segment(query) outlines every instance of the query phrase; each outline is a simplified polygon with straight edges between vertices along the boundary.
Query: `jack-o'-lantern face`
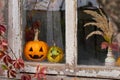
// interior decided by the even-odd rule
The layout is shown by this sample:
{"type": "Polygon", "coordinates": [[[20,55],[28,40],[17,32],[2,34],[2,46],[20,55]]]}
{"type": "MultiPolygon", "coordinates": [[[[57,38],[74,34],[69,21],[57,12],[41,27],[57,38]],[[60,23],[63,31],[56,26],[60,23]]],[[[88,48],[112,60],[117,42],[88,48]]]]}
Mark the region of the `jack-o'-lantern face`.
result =
{"type": "Polygon", "coordinates": [[[64,59],[63,58],[64,55],[62,49],[56,46],[52,46],[52,48],[51,46],[48,52],[47,57],[48,61],[53,62],[60,62],[64,59]]]}
{"type": "Polygon", "coordinates": [[[24,53],[25,57],[27,60],[40,61],[45,60],[47,55],[48,47],[46,43],[42,41],[30,41],[25,45],[24,49],[24,53]]]}

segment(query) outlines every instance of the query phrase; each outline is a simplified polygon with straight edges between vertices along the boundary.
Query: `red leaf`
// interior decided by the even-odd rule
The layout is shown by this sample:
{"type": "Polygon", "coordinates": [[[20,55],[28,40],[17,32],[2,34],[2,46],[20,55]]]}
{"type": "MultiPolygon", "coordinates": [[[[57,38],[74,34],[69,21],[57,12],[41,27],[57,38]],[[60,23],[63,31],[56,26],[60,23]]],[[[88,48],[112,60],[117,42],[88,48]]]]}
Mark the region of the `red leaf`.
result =
{"type": "Polygon", "coordinates": [[[9,55],[5,54],[3,58],[3,61],[7,66],[9,62],[11,65],[13,61],[9,55]]]}
{"type": "Polygon", "coordinates": [[[110,45],[112,49],[112,50],[117,51],[119,51],[119,46],[117,42],[112,42],[112,44],[110,45]]]}
{"type": "Polygon", "coordinates": [[[12,77],[16,77],[16,73],[17,74],[15,70],[12,69],[12,66],[9,66],[7,72],[7,76],[10,77],[11,76],[12,77]]]}
{"type": "Polygon", "coordinates": [[[36,74],[33,76],[35,77],[39,80],[43,79],[41,78],[46,78],[46,76],[44,72],[45,72],[46,68],[47,67],[43,67],[41,68],[39,64],[36,69],[36,74]]]}
{"type": "Polygon", "coordinates": [[[3,34],[6,30],[5,26],[1,25],[0,26],[0,34],[3,34]]]}
{"type": "Polygon", "coordinates": [[[9,70],[9,72],[10,76],[15,77],[16,77],[16,73],[17,74],[15,70],[9,70]]]}
{"type": "Polygon", "coordinates": [[[20,58],[18,59],[13,62],[13,66],[17,69],[25,68],[24,67],[24,63],[23,59],[20,58]]]}
{"type": "Polygon", "coordinates": [[[45,74],[46,67],[42,67],[40,71],[40,73],[45,74]]]}
{"type": "Polygon", "coordinates": [[[2,51],[0,51],[0,59],[6,54],[2,51]]]}
{"type": "Polygon", "coordinates": [[[28,74],[24,74],[21,76],[21,80],[31,80],[31,76],[28,74]]]}
{"type": "Polygon", "coordinates": [[[0,40],[0,50],[4,50],[3,51],[7,50],[7,44],[8,46],[7,40],[0,40]]]}
{"type": "Polygon", "coordinates": [[[16,73],[17,74],[15,70],[12,70],[12,66],[9,66],[7,72],[7,77],[16,77],[16,73]]]}
{"type": "Polygon", "coordinates": [[[7,40],[2,40],[2,44],[3,46],[7,46],[8,44],[7,40]]]}
{"type": "Polygon", "coordinates": [[[105,49],[110,45],[106,42],[102,42],[101,47],[101,49],[105,49]]]}

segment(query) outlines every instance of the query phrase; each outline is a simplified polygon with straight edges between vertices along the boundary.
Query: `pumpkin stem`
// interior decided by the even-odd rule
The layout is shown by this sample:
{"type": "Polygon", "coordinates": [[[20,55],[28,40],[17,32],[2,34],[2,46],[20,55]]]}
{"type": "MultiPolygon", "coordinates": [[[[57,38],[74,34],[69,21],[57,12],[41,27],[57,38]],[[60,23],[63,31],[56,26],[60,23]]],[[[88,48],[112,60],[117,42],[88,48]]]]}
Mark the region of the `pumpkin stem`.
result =
{"type": "Polygon", "coordinates": [[[38,40],[38,35],[40,31],[37,29],[33,29],[35,30],[35,34],[34,41],[37,40],[38,40]]]}
{"type": "Polygon", "coordinates": [[[55,41],[53,45],[56,46],[56,45],[55,41]]]}
{"type": "Polygon", "coordinates": [[[55,45],[56,47],[56,44],[54,40],[52,42],[54,47],[55,45]]]}

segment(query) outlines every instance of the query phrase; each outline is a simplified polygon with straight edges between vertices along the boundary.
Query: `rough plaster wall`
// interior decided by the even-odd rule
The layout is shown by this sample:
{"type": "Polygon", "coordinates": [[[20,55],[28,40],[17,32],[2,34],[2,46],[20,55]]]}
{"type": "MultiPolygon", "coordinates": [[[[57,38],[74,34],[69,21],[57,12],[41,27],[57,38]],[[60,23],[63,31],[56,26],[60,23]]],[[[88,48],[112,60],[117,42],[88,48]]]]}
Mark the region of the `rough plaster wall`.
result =
{"type": "Polygon", "coordinates": [[[117,26],[119,29],[118,31],[120,31],[120,25],[119,27],[120,23],[120,19],[119,21],[120,17],[120,9],[119,11],[120,7],[119,3],[120,5],[120,0],[98,0],[101,5],[104,9],[104,11],[108,14],[106,15],[110,15],[109,16],[117,26]]]}

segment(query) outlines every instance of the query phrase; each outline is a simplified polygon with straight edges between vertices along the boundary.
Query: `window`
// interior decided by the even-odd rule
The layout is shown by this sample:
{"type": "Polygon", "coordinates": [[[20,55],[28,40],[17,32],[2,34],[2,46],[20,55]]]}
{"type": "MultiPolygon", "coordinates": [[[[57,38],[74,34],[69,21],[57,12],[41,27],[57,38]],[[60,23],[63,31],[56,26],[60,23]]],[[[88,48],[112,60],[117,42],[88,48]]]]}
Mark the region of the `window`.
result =
{"type": "Polygon", "coordinates": [[[101,47],[101,43],[105,41],[104,40],[102,36],[98,35],[94,35],[92,36],[87,39],[86,40],[87,34],[88,36],[91,32],[99,30],[98,29],[97,27],[93,25],[89,25],[89,27],[87,26],[85,27],[84,25],[89,22],[95,22],[95,21],[91,15],[84,12],[86,10],[94,11],[95,12],[99,12],[98,7],[99,4],[97,4],[96,0],[94,2],[86,1],[86,3],[85,5],[85,1],[79,0],[78,1],[78,6],[79,6],[77,10],[78,12],[78,21],[77,36],[77,40],[78,42],[76,43],[80,44],[78,46],[78,64],[81,65],[79,64],[86,65],[104,65],[105,62],[104,61],[106,57],[107,53],[107,50],[105,49],[102,50],[101,47]],[[81,5],[84,1],[84,5],[81,6],[81,5]]]}
{"type": "Polygon", "coordinates": [[[24,58],[29,61],[33,61],[48,62],[59,62],[64,63],[65,61],[64,56],[65,58],[65,8],[65,4],[64,0],[58,1],[59,0],[52,2],[54,1],[48,0],[37,1],[33,0],[29,1],[30,0],[24,0],[24,1],[22,10],[23,14],[22,18],[23,17],[22,21],[23,21],[24,30],[23,35],[25,35],[24,38],[25,44],[30,41],[36,41],[34,40],[36,36],[35,33],[36,33],[35,29],[38,29],[39,31],[39,33],[37,37],[39,38],[38,40],[47,44],[49,48],[52,47],[51,49],[51,50],[47,52],[49,53],[46,59],[42,57],[46,57],[41,52],[43,51],[46,55],[47,53],[44,52],[45,50],[43,49],[47,46],[44,45],[41,45],[38,50],[39,52],[38,53],[42,55],[41,56],[39,55],[37,53],[37,46],[36,49],[34,48],[35,44],[32,46],[30,46],[31,44],[28,46],[26,45],[27,49],[26,47],[23,54],[23,58],[24,58]],[[60,53],[60,55],[55,55],[54,53],[56,49],[59,49],[56,52],[60,53]],[[60,60],[56,60],[60,57],[59,56],[61,56],[62,59],[60,60]],[[53,47],[51,46],[55,46],[53,47]],[[29,47],[29,49],[27,48],[29,47]],[[28,52],[27,50],[28,49],[28,52]]]}
{"type": "MultiPolygon", "coordinates": [[[[111,55],[108,55],[109,53],[109,49],[105,48],[107,45],[104,46],[104,49],[103,47],[104,41],[106,44],[106,40],[107,41],[105,37],[99,34],[99,32],[102,33],[100,32],[110,35],[109,32],[112,33],[110,29],[111,25],[110,24],[108,29],[104,29],[103,30],[103,26],[101,29],[101,26],[97,25],[96,26],[96,22],[98,25],[99,23],[104,25],[104,23],[105,21],[100,20],[100,17],[98,20],[98,17],[102,16],[106,17],[106,22],[109,23],[110,23],[109,17],[104,11],[104,7],[100,7],[100,4],[96,2],[98,1],[96,0],[77,0],[78,5],[77,10],[77,63],[76,74],[80,76],[86,76],[93,77],[110,78],[116,77],[112,75],[107,75],[107,73],[111,72],[113,74],[112,72],[115,71],[117,71],[119,68],[115,66],[115,65],[110,68],[110,66],[111,65],[115,64],[115,60],[117,60],[118,56],[117,52],[118,53],[119,53],[116,49],[115,51],[111,45],[112,50],[114,50],[113,53],[114,57],[111,55]],[[109,63],[112,63],[110,65],[109,64],[109,63]],[[109,58],[108,60],[108,56],[109,56],[109,58]],[[112,61],[109,62],[109,61],[110,60],[112,61]],[[107,31],[108,30],[108,33],[107,31]]],[[[115,39],[114,38],[112,43],[109,44],[115,45],[114,44],[115,39]]],[[[114,26],[111,27],[113,28],[112,31],[114,28],[114,26]]],[[[105,27],[107,28],[106,25],[105,27]]],[[[117,48],[117,45],[116,46],[117,48]]]]}
{"type": "MultiPolygon", "coordinates": [[[[53,0],[25,0],[21,1],[17,0],[12,0],[10,1],[9,2],[9,19],[13,19],[9,21],[9,29],[8,34],[12,34],[8,36],[8,38],[10,45],[18,57],[23,55],[23,47],[26,42],[25,30],[31,26],[34,21],[39,20],[41,23],[39,38],[41,40],[47,42],[50,46],[53,45],[53,42],[57,43],[58,46],[62,48],[65,54],[63,63],[51,63],[47,61],[42,61],[42,62],[26,60],[26,72],[34,73],[35,71],[35,66],[37,66],[37,64],[41,64],[42,66],[46,66],[48,67],[47,72],[47,74],[57,74],[73,76],[87,77],[106,78],[112,78],[119,79],[120,77],[120,71],[119,67],[117,67],[103,66],[104,61],[102,60],[106,58],[101,56],[106,56],[106,51],[106,50],[102,51],[105,53],[100,55],[99,56],[99,52],[96,52],[96,49],[102,49],[99,47],[95,47],[98,45],[103,41],[102,37],[98,36],[94,36],[90,38],[92,39],[86,40],[85,38],[88,33],[88,31],[93,31],[97,29],[94,25],[92,28],[82,28],[84,24],[90,21],[92,21],[91,16],[84,18],[83,16],[89,15],[81,13],[81,10],[79,4],[83,6],[88,3],[89,7],[92,3],[87,1],[91,1],[95,2],[92,0],[63,0],[63,4],[61,0],[56,0],[57,2],[61,1],[61,5],[63,5],[63,7],[60,6],[54,7],[56,9],[57,7],[61,10],[55,11],[53,11],[53,8],[49,8],[48,5],[50,6],[50,2],[48,2],[53,0]],[[91,63],[92,62],[97,60],[91,60],[89,65],[88,60],[89,62],[88,57],[93,57],[93,59],[97,57],[100,56],[100,58],[97,58],[99,62],[95,63],[91,63]],[[33,21],[29,21],[31,17],[28,14],[33,13],[32,17],[33,21]],[[32,3],[26,3],[26,1],[30,1],[32,3]],[[84,54],[82,53],[87,53],[85,52],[88,51],[88,54],[84,54]],[[57,39],[59,39],[60,42],[57,42],[57,39]],[[88,48],[90,47],[86,45],[90,45],[91,49],[88,48]],[[15,4],[14,6],[11,4],[15,4]],[[91,55],[87,55],[90,53],[91,55]],[[32,5],[35,4],[37,5],[32,5]],[[93,54],[96,53],[98,54],[93,54]]],[[[93,5],[98,7],[97,3],[93,5]]],[[[92,10],[94,9],[92,8],[88,8],[92,10]]],[[[97,11],[96,9],[93,10],[97,11]]]]}
{"type": "MultiPolygon", "coordinates": [[[[51,1],[53,0],[32,0],[14,1],[14,0],[9,3],[10,4],[17,4],[13,6],[9,6],[13,11],[10,16],[11,19],[13,19],[11,23],[10,22],[9,30],[8,34],[13,34],[9,36],[9,38],[11,37],[13,38],[9,40],[9,42],[12,48],[16,54],[17,57],[22,57],[25,61],[27,65],[26,66],[26,72],[34,73],[35,71],[35,67],[39,64],[43,66],[49,66],[49,67],[47,71],[48,74],[58,74],[59,72],[63,74],[66,74],[64,73],[67,60],[66,59],[66,39],[65,37],[66,33],[65,28],[66,30],[65,19],[65,0],[57,0],[53,2],[51,1]],[[40,56],[34,55],[30,55],[30,57],[29,59],[25,57],[24,52],[24,47],[27,42],[31,40],[34,40],[34,35],[36,35],[32,32],[32,28],[33,28],[39,27],[40,34],[39,32],[39,40],[40,40],[46,43],[49,47],[54,46],[54,45],[60,47],[58,48],[62,48],[58,51],[59,53],[61,49],[62,50],[64,54],[63,53],[64,57],[63,56],[60,63],[60,61],[56,62],[56,63],[46,59],[41,61],[40,58],[38,61],[38,57],[40,56]],[[31,30],[30,34],[29,31],[29,30],[31,30]],[[59,5],[57,3],[58,1],[59,5]],[[16,33],[13,33],[14,32],[16,33]]],[[[45,49],[40,47],[38,51],[42,51],[41,52],[45,49]]],[[[29,49],[29,51],[33,51],[34,50],[31,46],[29,49]]],[[[54,55],[53,57],[55,57],[54,55]]]]}

